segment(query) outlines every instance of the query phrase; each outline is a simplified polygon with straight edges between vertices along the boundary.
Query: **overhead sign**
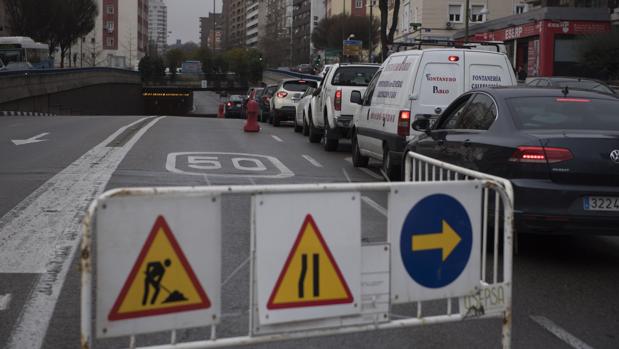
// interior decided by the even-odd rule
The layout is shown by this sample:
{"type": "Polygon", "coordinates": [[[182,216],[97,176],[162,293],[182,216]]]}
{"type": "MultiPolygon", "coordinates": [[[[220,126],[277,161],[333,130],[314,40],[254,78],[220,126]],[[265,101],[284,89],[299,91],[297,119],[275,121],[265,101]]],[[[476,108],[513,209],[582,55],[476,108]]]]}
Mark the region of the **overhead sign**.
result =
{"type": "Polygon", "coordinates": [[[336,317],[360,313],[361,247],[360,196],[358,192],[348,193],[320,193],[255,195],[254,200],[254,208],[256,243],[256,274],[259,324],[268,324],[336,317]]]}
{"type": "Polygon", "coordinates": [[[392,302],[401,303],[468,295],[480,288],[480,240],[481,186],[480,182],[457,182],[441,184],[441,190],[437,191],[436,185],[394,188],[389,197],[389,240],[392,245],[392,302]]]}
{"type": "Polygon", "coordinates": [[[209,308],[211,304],[208,298],[163,216],[159,216],[140,253],[108,317],[110,321],[134,318],[209,308]]]}
{"type": "Polygon", "coordinates": [[[96,220],[97,228],[97,316],[96,325],[98,338],[153,332],[175,328],[182,328],[211,325],[219,322],[220,315],[221,259],[221,216],[220,200],[218,196],[180,197],[173,198],[162,195],[155,200],[139,196],[120,196],[109,198],[98,207],[96,220]]]}
{"type": "Polygon", "coordinates": [[[353,303],[353,298],[339,268],[311,214],[308,214],[305,219],[290,253],[286,261],[267,304],[267,309],[276,309],[306,307],[321,305],[353,303]]]}

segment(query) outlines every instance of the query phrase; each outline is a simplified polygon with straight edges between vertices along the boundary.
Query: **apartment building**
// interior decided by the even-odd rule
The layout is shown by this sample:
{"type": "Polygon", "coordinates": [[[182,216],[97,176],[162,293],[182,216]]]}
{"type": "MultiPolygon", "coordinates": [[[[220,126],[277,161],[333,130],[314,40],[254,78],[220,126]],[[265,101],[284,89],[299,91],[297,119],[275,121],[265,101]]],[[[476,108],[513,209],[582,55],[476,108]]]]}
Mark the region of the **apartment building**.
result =
{"type": "Polygon", "coordinates": [[[355,16],[364,16],[369,15],[369,11],[370,1],[372,1],[373,7],[373,16],[380,16],[380,11],[378,7],[378,0],[323,0],[325,8],[325,13],[326,17],[329,17],[341,14],[345,14],[355,16]]]}
{"type": "Polygon", "coordinates": [[[163,0],[149,0],[148,7],[148,39],[149,45],[153,45],[157,53],[161,55],[164,53],[167,47],[167,7],[163,0]]]}
{"type": "Polygon", "coordinates": [[[246,33],[245,46],[249,48],[256,48],[258,44],[259,28],[259,23],[260,1],[256,0],[246,0],[246,14],[245,31],[246,33]]]}
{"type": "Polygon", "coordinates": [[[246,0],[223,0],[223,20],[224,24],[223,29],[224,34],[223,47],[226,49],[241,47],[245,47],[246,35],[246,0]]]}
{"type": "Polygon", "coordinates": [[[206,47],[212,50],[221,50],[222,46],[223,35],[223,27],[224,23],[222,13],[214,13],[210,12],[208,17],[200,17],[200,36],[201,46],[206,47]]]}
{"type": "Polygon", "coordinates": [[[325,18],[325,7],[324,0],[293,0],[293,12],[292,29],[293,33],[292,44],[292,60],[294,64],[310,63],[316,54],[314,47],[311,41],[311,34],[321,19],[325,18]]]}

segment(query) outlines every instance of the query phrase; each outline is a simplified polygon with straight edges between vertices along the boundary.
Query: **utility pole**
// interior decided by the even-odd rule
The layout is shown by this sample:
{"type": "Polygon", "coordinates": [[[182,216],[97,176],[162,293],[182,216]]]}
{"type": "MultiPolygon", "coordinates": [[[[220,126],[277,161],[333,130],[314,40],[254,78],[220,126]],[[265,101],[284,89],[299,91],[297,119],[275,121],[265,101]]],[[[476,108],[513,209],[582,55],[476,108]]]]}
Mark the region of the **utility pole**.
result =
{"type": "Polygon", "coordinates": [[[368,62],[372,64],[372,59],[373,45],[372,41],[373,35],[373,29],[372,25],[373,21],[373,0],[368,0],[370,8],[369,32],[368,39],[369,43],[368,62]]]}
{"type": "Polygon", "coordinates": [[[465,43],[468,43],[469,39],[469,21],[470,15],[469,10],[470,4],[470,0],[466,0],[465,5],[465,43]]]}

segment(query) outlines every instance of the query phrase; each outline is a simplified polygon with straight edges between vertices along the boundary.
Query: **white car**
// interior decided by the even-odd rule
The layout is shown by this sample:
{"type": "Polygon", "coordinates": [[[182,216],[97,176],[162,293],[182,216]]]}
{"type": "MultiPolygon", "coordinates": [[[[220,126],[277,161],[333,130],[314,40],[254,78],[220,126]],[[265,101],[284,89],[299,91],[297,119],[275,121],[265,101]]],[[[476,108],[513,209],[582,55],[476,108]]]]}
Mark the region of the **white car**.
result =
{"type": "Polygon", "coordinates": [[[515,86],[517,81],[509,59],[503,53],[461,48],[436,48],[421,50],[412,50],[395,53],[388,57],[365,90],[358,90],[352,93],[350,101],[360,108],[355,115],[352,133],[352,153],[353,165],[357,167],[366,166],[370,158],[382,161],[385,174],[392,180],[398,180],[401,174],[402,155],[406,145],[418,132],[410,129],[412,124],[417,118],[431,118],[441,114],[448,105],[464,92],[477,88],[497,86],[515,86]]]}
{"type": "Polygon", "coordinates": [[[335,151],[338,147],[340,138],[349,138],[352,125],[353,116],[358,108],[355,104],[350,103],[350,95],[353,90],[364,91],[377,70],[379,66],[375,64],[334,64],[323,79],[310,112],[309,125],[309,134],[310,142],[319,143],[322,139],[325,151],[335,151]]]}
{"type": "Polygon", "coordinates": [[[317,81],[297,79],[288,79],[282,81],[278,86],[270,101],[270,120],[273,126],[279,126],[282,121],[294,121],[296,114],[296,106],[301,97],[309,87],[317,87],[317,81]]]}
{"type": "Polygon", "coordinates": [[[302,96],[296,107],[296,117],[294,123],[294,131],[298,133],[301,132],[306,136],[308,135],[309,131],[307,120],[309,109],[316,88],[310,87],[306,91],[302,96]]]}

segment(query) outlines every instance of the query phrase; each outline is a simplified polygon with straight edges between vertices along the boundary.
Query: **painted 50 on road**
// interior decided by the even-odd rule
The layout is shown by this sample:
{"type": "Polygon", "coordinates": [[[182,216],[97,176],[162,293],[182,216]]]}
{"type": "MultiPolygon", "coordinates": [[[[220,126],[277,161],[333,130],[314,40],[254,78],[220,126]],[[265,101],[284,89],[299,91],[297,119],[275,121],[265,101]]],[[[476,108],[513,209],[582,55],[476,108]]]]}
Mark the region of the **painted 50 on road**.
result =
{"type": "Polygon", "coordinates": [[[294,176],[294,173],[284,165],[281,161],[274,157],[266,155],[241,153],[217,152],[177,152],[168,154],[166,164],[166,169],[173,173],[188,175],[193,175],[215,177],[242,177],[265,178],[285,178],[294,176]]]}

